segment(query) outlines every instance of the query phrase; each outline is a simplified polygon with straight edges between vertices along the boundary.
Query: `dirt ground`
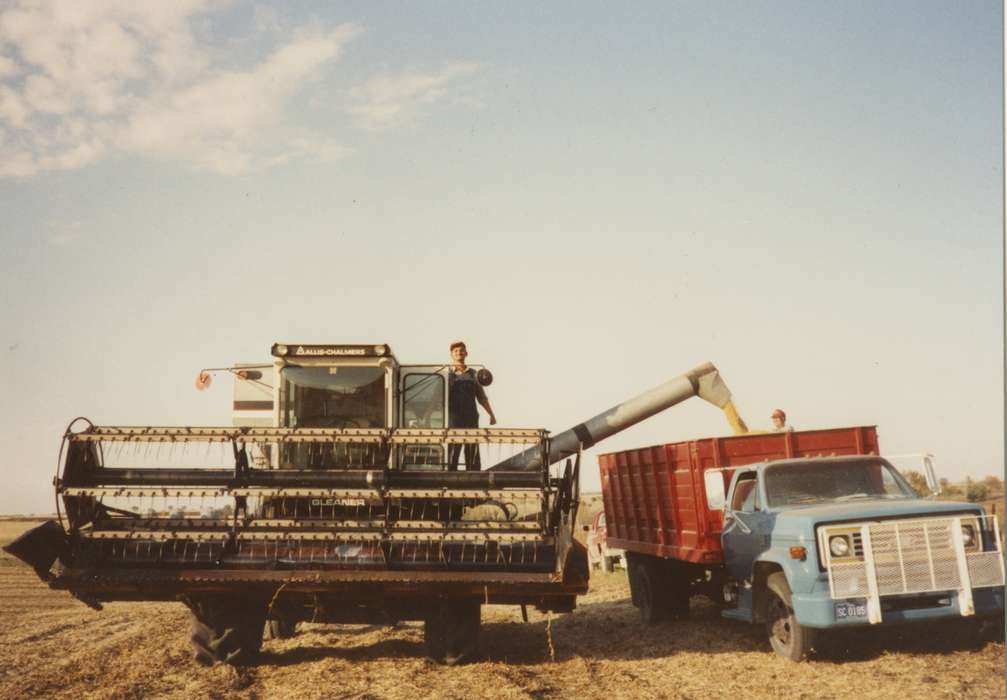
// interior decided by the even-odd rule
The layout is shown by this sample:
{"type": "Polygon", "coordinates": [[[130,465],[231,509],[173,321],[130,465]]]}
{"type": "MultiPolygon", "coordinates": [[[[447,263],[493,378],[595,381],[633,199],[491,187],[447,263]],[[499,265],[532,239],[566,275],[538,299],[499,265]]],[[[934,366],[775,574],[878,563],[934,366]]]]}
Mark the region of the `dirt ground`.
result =
{"type": "MultiPolygon", "coordinates": [[[[899,633],[872,631],[838,639],[812,661],[798,665],[772,655],[761,629],[722,620],[717,610],[702,598],[693,599],[690,620],[643,628],[629,601],[625,573],[598,574],[574,613],[551,618],[530,611],[530,623],[522,623],[518,608],[487,606],[483,613],[483,661],[458,668],[439,667],[423,658],[421,625],[410,623],[391,628],[305,624],[294,639],[266,641],[261,665],[244,671],[221,665],[206,669],[191,660],[188,644],[188,611],[180,604],[117,603],[97,613],[63,593],[50,591],[29,568],[0,552],[0,698],[409,698],[651,698],[916,698],[1004,698],[1004,644],[991,642],[972,650],[950,640],[945,627],[910,627],[899,633]]],[[[36,523],[0,520],[0,543],[7,542],[36,523]]]]}

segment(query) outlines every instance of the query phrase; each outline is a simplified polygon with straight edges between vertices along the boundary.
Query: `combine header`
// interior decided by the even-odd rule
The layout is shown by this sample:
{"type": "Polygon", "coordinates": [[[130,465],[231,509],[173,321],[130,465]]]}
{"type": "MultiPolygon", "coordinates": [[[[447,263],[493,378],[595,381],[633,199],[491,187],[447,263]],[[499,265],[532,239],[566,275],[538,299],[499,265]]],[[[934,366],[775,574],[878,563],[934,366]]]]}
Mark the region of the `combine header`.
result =
{"type": "Polygon", "coordinates": [[[106,427],[78,418],[65,432],[56,489],[61,517],[25,534],[6,549],[32,566],[52,588],[63,589],[95,608],[114,600],[181,600],[191,609],[196,660],[250,663],[257,657],[265,628],[277,637],[293,635],[297,622],[376,623],[423,620],[427,655],[446,664],[465,660],[477,653],[481,604],[532,605],[543,611],[567,612],[588,586],[586,549],[573,538],[578,498],[580,445],[589,445],[697,392],[722,407],[731,398],[710,364],[647,393],[642,412],[637,398],[565,433],[557,450],[545,429],[449,429],[445,424],[449,400],[446,366],[400,366],[386,346],[275,346],[273,364],[230,368],[236,379],[235,427],[106,427]],[[486,462],[497,466],[485,471],[449,471],[448,450],[457,444],[477,444],[486,462]],[[264,397],[248,399],[249,389],[262,391],[264,397]]]}

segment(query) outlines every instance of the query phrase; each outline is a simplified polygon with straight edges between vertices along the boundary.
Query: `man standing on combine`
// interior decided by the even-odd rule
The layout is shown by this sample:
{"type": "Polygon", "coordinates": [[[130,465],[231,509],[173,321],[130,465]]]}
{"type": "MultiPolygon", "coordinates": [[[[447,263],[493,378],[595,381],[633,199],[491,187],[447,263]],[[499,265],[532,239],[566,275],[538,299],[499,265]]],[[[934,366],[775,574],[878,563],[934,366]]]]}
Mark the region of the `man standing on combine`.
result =
{"type": "MultiPolygon", "coordinates": [[[[450,345],[452,365],[448,373],[449,401],[449,428],[479,428],[479,414],[476,405],[477,401],[489,415],[490,425],[496,425],[496,418],[484,389],[478,380],[476,371],[464,364],[468,354],[465,342],[457,341],[450,345]]],[[[464,446],[466,471],[479,471],[481,467],[479,444],[466,444],[464,446]]],[[[453,444],[449,446],[449,471],[457,471],[462,445],[453,444]]]]}

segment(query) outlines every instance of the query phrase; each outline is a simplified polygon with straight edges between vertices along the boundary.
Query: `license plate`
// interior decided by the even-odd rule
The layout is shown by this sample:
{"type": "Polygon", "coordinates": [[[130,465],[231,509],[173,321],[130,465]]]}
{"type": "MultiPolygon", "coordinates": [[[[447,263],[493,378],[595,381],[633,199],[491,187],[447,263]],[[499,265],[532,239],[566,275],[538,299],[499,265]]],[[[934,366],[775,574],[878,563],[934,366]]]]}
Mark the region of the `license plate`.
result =
{"type": "Polygon", "coordinates": [[[866,601],[843,601],[834,603],[835,614],[836,620],[853,619],[867,619],[867,606],[866,601]]]}

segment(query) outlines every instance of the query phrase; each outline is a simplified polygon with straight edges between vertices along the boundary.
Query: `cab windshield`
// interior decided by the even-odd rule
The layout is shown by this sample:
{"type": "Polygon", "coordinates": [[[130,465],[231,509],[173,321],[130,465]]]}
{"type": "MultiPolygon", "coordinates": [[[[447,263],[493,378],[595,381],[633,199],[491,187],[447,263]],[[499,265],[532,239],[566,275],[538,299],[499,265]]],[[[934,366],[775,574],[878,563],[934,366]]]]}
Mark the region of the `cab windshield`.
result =
{"type": "Polygon", "coordinates": [[[335,366],[331,367],[287,367],[282,370],[282,424],[287,427],[337,428],[385,428],[386,403],[385,368],[376,367],[335,366]]]}
{"type": "Polygon", "coordinates": [[[872,499],[902,499],[917,498],[916,494],[905,480],[894,468],[882,461],[869,461],[860,460],[847,462],[813,462],[770,466],[765,471],[765,484],[768,506],[779,507],[824,503],[833,503],[872,499]]]}

